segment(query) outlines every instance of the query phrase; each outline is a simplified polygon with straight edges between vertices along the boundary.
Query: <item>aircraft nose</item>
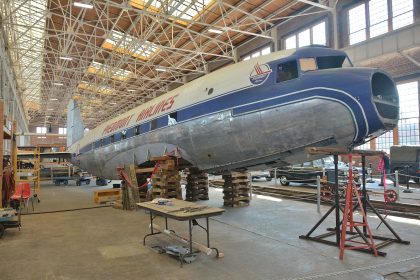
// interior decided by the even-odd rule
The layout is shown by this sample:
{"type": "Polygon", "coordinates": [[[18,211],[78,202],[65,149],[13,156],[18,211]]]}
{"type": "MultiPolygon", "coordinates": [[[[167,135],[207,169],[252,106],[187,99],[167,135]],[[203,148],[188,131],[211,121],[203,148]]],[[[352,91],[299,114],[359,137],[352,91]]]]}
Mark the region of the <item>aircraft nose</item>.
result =
{"type": "Polygon", "coordinates": [[[380,118],[384,125],[386,130],[394,128],[397,123],[399,116],[399,99],[397,90],[394,82],[391,77],[384,73],[380,72],[374,72],[371,79],[371,87],[373,99],[376,108],[380,118]]]}

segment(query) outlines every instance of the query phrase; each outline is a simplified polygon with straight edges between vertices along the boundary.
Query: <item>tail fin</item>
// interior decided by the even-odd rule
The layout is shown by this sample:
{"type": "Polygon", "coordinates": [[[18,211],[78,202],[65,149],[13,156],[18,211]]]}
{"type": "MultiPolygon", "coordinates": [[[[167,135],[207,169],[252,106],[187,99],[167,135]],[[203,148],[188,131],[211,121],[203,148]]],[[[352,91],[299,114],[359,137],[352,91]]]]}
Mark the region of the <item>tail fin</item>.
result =
{"type": "Polygon", "coordinates": [[[67,110],[67,147],[71,146],[73,144],[79,140],[84,136],[84,126],[83,121],[81,117],[80,109],[76,101],[72,99],[71,99],[68,105],[67,110]]]}

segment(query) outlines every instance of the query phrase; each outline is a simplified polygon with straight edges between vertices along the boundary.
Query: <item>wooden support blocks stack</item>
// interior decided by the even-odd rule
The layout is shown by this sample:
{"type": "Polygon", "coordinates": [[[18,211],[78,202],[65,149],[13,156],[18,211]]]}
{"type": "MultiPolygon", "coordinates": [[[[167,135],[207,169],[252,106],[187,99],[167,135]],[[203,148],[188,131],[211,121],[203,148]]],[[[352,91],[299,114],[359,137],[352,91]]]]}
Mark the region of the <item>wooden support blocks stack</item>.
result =
{"type": "Polygon", "coordinates": [[[94,191],[94,202],[96,203],[100,203],[114,201],[121,199],[121,194],[120,189],[104,189],[106,190],[102,190],[94,191]]]}
{"type": "Polygon", "coordinates": [[[156,157],[151,159],[151,161],[159,161],[159,166],[155,173],[152,176],[152,193],[153,198],[173,198],[182,199],[182,193],[180,181],[181,179],[174,160],[167,157],[156,157]]]}
{"type": "Polygon", "coordinates": [[[223,196],[224,202],[224,206],[237,207],[248,206],[250,202],[251,196],[251,188],[247,173],[243,172],[231,172],[223,175],[224,183],[223,190],[224,198],[223,196]]]}
{"type": "MultiPolygon", "coordinates": [[[[137,179],[139,186],[144,186],[142,185],[146,184],[148,178],[151,176],[150,173],[146,174],[137,173],[137,179]]],[[[145,187],[139,189],[139,201],[142,202],[148,201],[147,194],[147,187],[145,187]]]]}
{"type": "Polygon", "coordinates": [[[187,176],[186,193],[186,200],[188,201],[207,200],[209,199],[208,194],[208,175],[200,170],[196,168],[189,168],[189,172],[187,176]]]}

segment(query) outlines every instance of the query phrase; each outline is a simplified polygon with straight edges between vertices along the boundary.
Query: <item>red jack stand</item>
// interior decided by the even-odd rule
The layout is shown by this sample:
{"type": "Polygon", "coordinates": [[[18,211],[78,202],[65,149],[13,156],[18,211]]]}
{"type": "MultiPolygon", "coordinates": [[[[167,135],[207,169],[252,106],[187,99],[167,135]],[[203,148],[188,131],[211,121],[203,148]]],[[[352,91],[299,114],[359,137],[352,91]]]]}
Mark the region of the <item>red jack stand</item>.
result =
{"type": "Polygon", "coordinates": [[[383,154],[377,151],[363,150],[355,150],[351,151],[345,148],[308,147],[305,152],[314,155],[332,155],[334,159],[335,170],[333,179],[334,185],[332,192],[333,197],[332,206],[310,230],[307,234],[299,236],[298,238],[334,246],[340,248],[340,259],[344,258],[344,250],[349,249],[378,256],[386,256],[386,252],[380,251],[382,248],[393,243],[408,245],[410,242],[402,239],[369,201],[366,189],[366,156],[377,156],[383,154]],[[352,178],[349,178],[349,183],[345,185],[346,197],[344,205],[340,199],[339,190],[341,190],[339,183],[338,164],[338,155],[347,155],[351,154],[361,156],[362,166],[362,182],[361,195],[353,182],[353,173],[351,167],[349,174],[352,178]],[[377,235],[373,235],[367,221],[366,212],[368,208],[373,212],[392,234],[394,238],[377,235]],[[317,231],[321,224],[323,224],[330,215],[335,215],[335,227],[331,228],[327,228],[327,232],[313,236],[313,233],[317,231]],[[360,213],[362,214],[363,222],[355,222],[353,218],[353,212],[360,207],[360,213]],[[359,246],[346,246],[346,242],[351,242],[356,243],[356,238],[360,238],[364,241],[357,241],[359,246]],[[343,213],[343,219],[340,219],[341,213],[343,213]]]}
{"type": "Polygon", "coordinates": [[[345,207],[344,209],[340,243],[340,260],[343,260],[344,256],[344,250],[364,249],[368,249],[372,251],[376,257],[378,253],[374,243],[373,237],[367,218],[365,210],[361,206],[360,211],[363,217],[363,222],[355,222],[354,220],[353,211],[355,206],[353,199],[355,196],[357,205],[362,205],[361,197],[358,190],[353,181],[352,158],[352,154],[348,155],[349,165],[349,171],[348,182],[346,188],[345,207]],[[350,232],[354,232],[355,229],[358,233],[353,235],[347,239],[346,235],[348,227],[350,228],[350,232]],[[364,233],[358,227],[366,227],[368,232],[368,240],[364,233]],[[350,243],[357,244],[357,246],[346,245],[346,242],[350,243]],[[363,241],[354,240],[358,237],[362,238],[363,241]]]}

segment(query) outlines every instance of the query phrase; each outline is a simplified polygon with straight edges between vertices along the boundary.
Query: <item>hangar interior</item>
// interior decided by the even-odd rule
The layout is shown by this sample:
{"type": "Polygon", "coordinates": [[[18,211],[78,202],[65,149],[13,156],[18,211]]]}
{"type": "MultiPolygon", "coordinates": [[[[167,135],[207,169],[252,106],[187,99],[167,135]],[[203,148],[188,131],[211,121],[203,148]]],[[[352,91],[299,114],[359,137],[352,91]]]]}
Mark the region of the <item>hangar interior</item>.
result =
{"type": "MultiPolygon", "coordinates": [[[[413,0],[148,0],[2,0],[0,4],[0,120],[3,124],[0,142],[3,165],[0,173],[1,213],[17,209],[11,223],[7,215],[0,219],[0,250],[7,261],[0,264],[3,279],[125,279],[131,277],[150,279],[214,278],[251,279],[420,279],[420,240],[417,233],[420,225],[420,179],[415,175],[420,174],[420,2],[413,0]],[[161,154],[155,154],[152,145],[140,153],[119,153],[113,144],[128,147],[142,143],[123,144],[125,139],[146,134],[157,143],[170,127],[172,118],[180,128],[186,110],[196,104],[206,104],[196,110],[212,110],[247,98],[239,96],[232,101],[221,98],[233,92],[263,85],[276,70],[267,57],[284,59],[301,53],[298,76],[285,80],[296,79],[305,89],[304,76],[321,69],[320,64],[301,64],[311,50],[322,53],[335,50],[348,55],[355,69],[381,69],[395,84],[399,109],[392,125],[377,127],[367,120],[375,109],[362,109],[364,119],[353,115],[354,123],[349,131],[337,125],[344,117],[336,107],[320,106],[299,112],[299,103],[281,116],[300,116],[273,120],[261,129],[266,133],[278,124],[287,123],[288,143],[306,141],[296,149],[303,154],[304,148],[330,145],[330,139],[311,139],[314,130],[359,134],[366,120],[366,136],[353,140],[355,157],[349,159],[342,150],[326,150],[324,156],[331,155],[329,169],[322,162],[327,187],[320,187],[322,178],[308,180],[281,174],[288,155],[296,152],[292,149],[283,151],[284,161],[268,148],[263,153],[254,153],[259,145],[269,145],[279,140],[239,134],[233,123],[236,116],[247,115],[240,110],[260,101],[232,106],[232,112],[217,115],[217,120],[230,119],[232,127],[217,127],[223,133],[216,135],[205,127],[209,119],[200,119],[174,132],[171,137],[191,141],[195,150],[205,151],[198,156],[174,145],[164,146],[161,154]],[[354,212],[355,217],[363,218],[363,226],[390,243],[377,248],[387,255],[366,254],[346,249],[344,259],[338,255],[343,250],[337,233],[337,248],[299,238],[320,222],[338,227],[342,224],[329,211],[345,218],[349,191],[338,194],[338,173],[342,171],[347,181],[342,187],[360,188],[351,198],[365,208],[354,212]],[[135,204],[156,197],[148,192],[149,184],[165,198],[184,198],[197,203],[180,207],[185,214],[203,211],[204,222],[183,218],[135,204]],[[154,102],[163,102],[159,110],[169,109],[164,127],[158,118],[149,121],[144,132],[143,124],[122,130],[132,119],[127,114],[154,102]],[[223,145],[237,132],[238,165],[229,160],[216,174],[199,161],[220,163],[214,150],[232,156],[236,147],[223,145]],[[147,163],[127,165],[125,161],[103,173],[92,167],[94,161],[104,165],[128,157],[134,163],[144,157],[147,163]],[[91,153],[107,152],[110,157],[92,156],[82,170],[74,167],[86,158],[78,157],[88,145],[91,153]],[[401,154],[413,158],[413,175],[409,175],[409,160],[397,158],[399,146],[409,146],[401,154]],[[185,109],[171,112],[174,96],[182,96],[185,109]],[[85,136],[84,146],[70,148],[68,139],[85,136]],[[262,161],[284,165],[260,172],[259,166],[262,161]],[[172,197],[164,196],[173,190],[162,186],[175,180],[179,186],[172,197]],[[365,200],[373,200],[380,213],[366,211],[365,200]],[[158,223],[166,222],[166,230],[154,230],[154,212],[158,223]],[[265,159],[251,164],[245,159],[248,154],[265,159]],[[28,199],[23,198],[23,185],[30,186],[28,199]],[[200,249],[192,254],[192,235],[200,249]],[[391,163],[384,163],[383,152],[390,153],[391,163]],[[168,246],[180,259],[168,257],[168,246]],[[185,239],[168,230],[168,218],[171,227],[185,239]],[[375,189],[365,191],[366,180],[375,189]],[[390,176],[391,181],[381,178],[383,172],[390,176]],[[339,172],[337,158],[345,167],[339,172]],[[193,192],[187,184],[199,185],[193,192]],[[237,189],[243,199],[231,194],[237,189]],[[108,124],[104,130],[94,130],[104,124],[108,124]],[[206,87],[209,80],[217,86],[206,87]],[[385,165],[377,171],[378,161],[385,165]],[[322,202],[317,208],[315,196],[322,202]],[[359,183],[352,184],[354,174],[359,183]],[[385,226],[378,215],[385,217],[385,226]]],[[[361,74],[349,72],[332,82],[349,84],[361,74]]],[[[257,131],[260,123],[244,123],[239,130],[257,131]]],[[[334,71],[346,65],[331,66],[328,83],[334,80],[334,71]]],[[[385,93],[375,100],[393,106],[385,93]]],[[[277,107],[264,114],[274,118],[277,107]]],[[[362,243],[372,246],[365,233],[362,243]]],[[[354,102],[366,106],[357,95],[354,102]]],[[[155,113],[146,112],[146,119],[155,113]]]]}

